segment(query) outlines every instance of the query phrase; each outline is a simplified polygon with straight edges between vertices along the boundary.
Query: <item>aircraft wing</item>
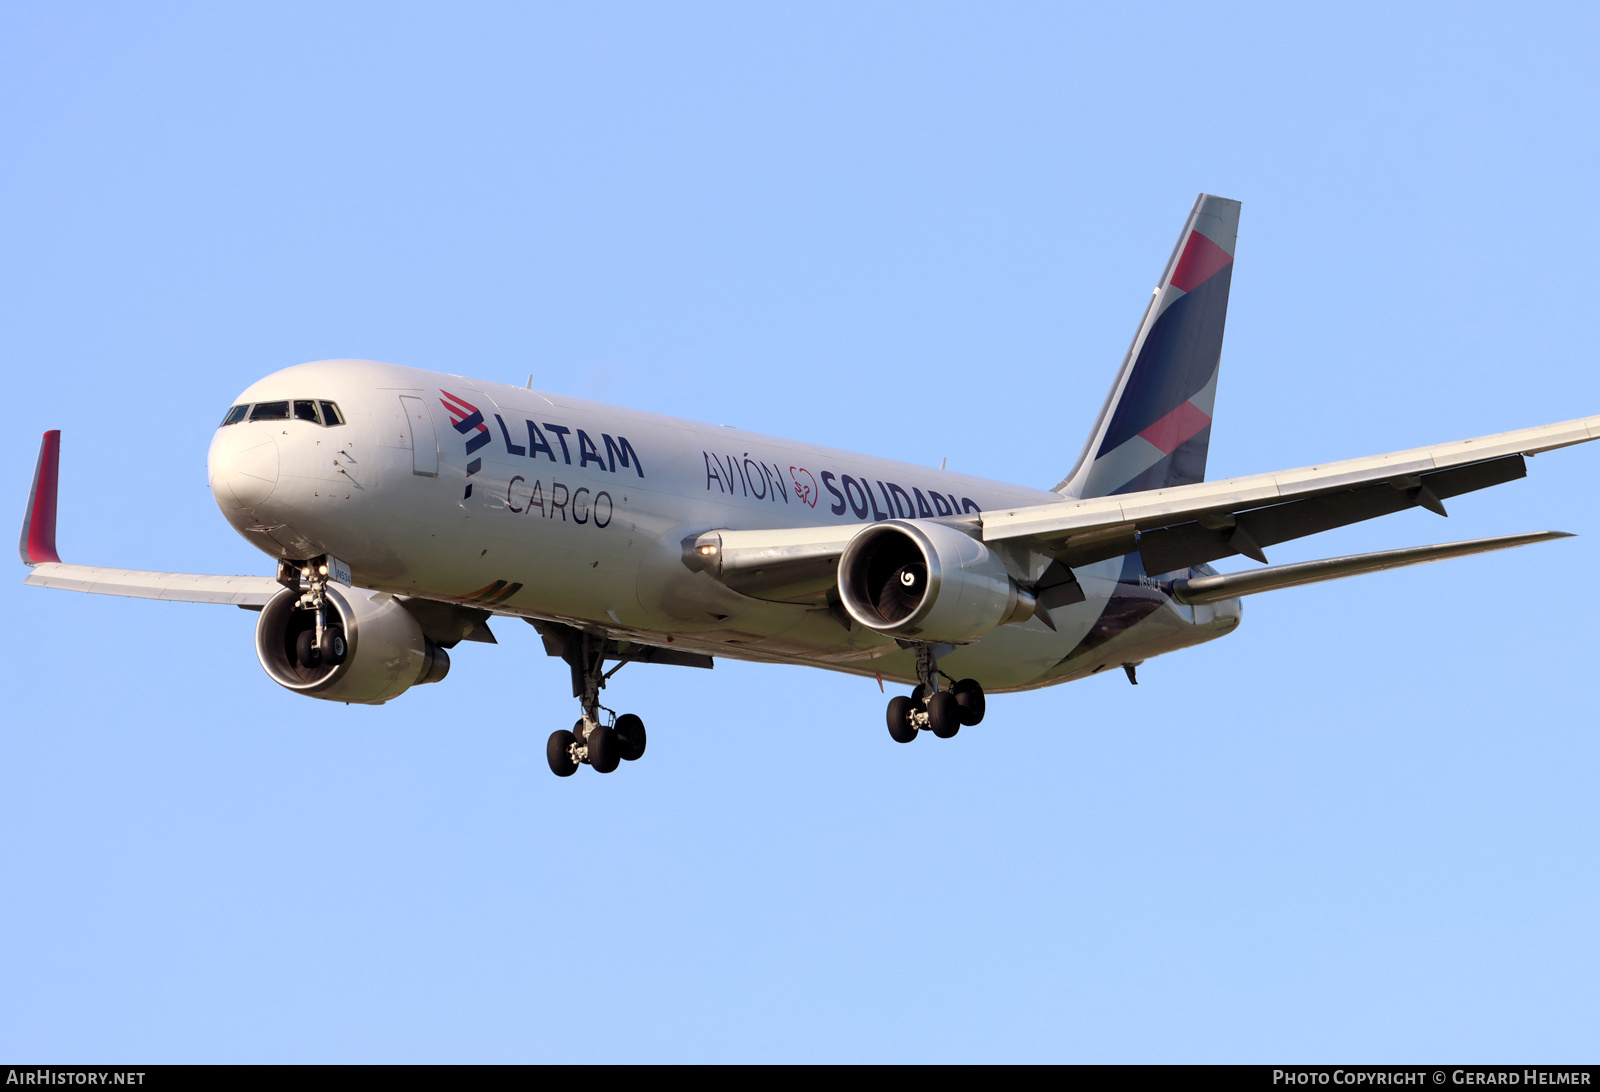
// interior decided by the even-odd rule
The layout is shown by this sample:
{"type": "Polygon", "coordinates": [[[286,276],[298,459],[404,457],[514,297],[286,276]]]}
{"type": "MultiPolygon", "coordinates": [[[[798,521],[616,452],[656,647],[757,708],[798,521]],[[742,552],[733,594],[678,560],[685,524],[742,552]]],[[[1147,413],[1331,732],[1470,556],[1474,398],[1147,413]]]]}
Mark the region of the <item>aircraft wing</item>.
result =
{"type": "MultiPolygon", "coordinates": [[[[1015,543],[1053,557],[1068,569],[1139,551],[1147,573],[1169,572],[1238,554],[1265,563],[1264,547],[1418,506],[1445,515],[1443,500],[1526,476],[1525,457],[1600,438],[1600,415],[1472,439],[1296,469],[1148,491],[997,510],[962,518],[989,543],[1015,543]]],[[[684,542],[684,564],[746,595],[761,599],[822,605],[834,594],[838,561],[860,524],[816,527],[709,531],[684,542]]],[[[1069,573],[1053,565],[1034,590],[1049,607],[1074,600],[1075,584],[1069,573]]],[[[1541,539],[1519,537],[1517,542],[1495,538],[1489,550],[1541,539]]]]}
{"type": "Polygon", "coordinates": [[[168,601],[230,604],[249,609],[260,609],[284,588],[273,577],[188,574],[117,569],[52,562],[38,562],[23,583],[31,586],[168,601]]]}
{"type": "Polygon", "coordinates": [[[284,588],[272,577],[207,575],[138,571],[62,563],[56,549],[56,516],[58,504],[60,441],[59,429],[44,433],[18,548],[23,562],[33,569],[24,584],[40,587],[171,601],[228,604],[258,610],[284,588]]]}
{"type": "Polygon", "coordinates": [[[984,512],[982,538],[988,543],[1024,543],[1073,567],[1137,551],[1143,556],[1146,573],[1163,573],[1238,554],[1265,562],[1264,547],[1420,505],[1444,516],[1444,499],[1526,476],[1524,457],[1600,438],[1600,415],[1450,443],[1296,469],[1148,491],[984,512]]]}

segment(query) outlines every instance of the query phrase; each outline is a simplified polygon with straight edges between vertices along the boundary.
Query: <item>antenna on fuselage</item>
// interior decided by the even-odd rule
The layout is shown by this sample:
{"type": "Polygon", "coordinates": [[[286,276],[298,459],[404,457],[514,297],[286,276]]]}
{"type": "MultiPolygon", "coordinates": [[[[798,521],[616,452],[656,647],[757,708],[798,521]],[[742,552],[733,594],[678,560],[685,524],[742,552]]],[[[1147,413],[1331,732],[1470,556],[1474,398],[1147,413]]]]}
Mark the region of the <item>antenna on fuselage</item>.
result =
{"type": "Polygon", "coordinates": [[[526,385],[526,389],[531,390],[532,373],[529,373],[526,385]]]}

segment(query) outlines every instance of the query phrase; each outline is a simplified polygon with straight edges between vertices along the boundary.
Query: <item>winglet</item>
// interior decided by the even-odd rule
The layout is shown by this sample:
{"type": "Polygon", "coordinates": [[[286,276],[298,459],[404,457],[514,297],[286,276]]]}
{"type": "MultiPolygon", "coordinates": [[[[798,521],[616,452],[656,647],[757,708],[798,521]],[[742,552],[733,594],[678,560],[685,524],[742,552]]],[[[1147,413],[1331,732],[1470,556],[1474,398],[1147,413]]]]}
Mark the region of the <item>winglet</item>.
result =
{"type": "Polygon", "coordinates": [[[45,562],[61,562],[56,547],[56,534],[60,441],[60,430],[51,430],[44,433],[20,539],[19,550],[23,562],[30,566],[45,562]]]}

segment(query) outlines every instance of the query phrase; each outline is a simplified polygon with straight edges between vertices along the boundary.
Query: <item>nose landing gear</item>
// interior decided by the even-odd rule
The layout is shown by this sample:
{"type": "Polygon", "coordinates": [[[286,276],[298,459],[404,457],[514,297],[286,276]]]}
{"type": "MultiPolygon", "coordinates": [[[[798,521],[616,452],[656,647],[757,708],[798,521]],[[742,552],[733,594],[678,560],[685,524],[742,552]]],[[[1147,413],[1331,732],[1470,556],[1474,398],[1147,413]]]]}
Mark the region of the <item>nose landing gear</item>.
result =
{"type": "Polygon", "coordinates": [[[974,726],[982,721],[986,703],[981,685],[974,679],[952,680],[937,668],[931,645],[925,643],[917,645],[917,673],[921,681],[910,696],[895,696],[887,705],[887,726],[891,738],[900,743],[910,743],[924,728],[943,740],[955,736],[962,726],[974,726]],[[952,684],[947,688],[940,689],[941,677],[952,684]]]}
{"type": "Polygon", "coordinates": [[[645,753],[647,738],[643,720],[635,714],[618,714],[600,704],[598,696],[609,678],[630,661],[624,660],[608,672],[604,668],[607,646],[606,637],[570,630],[565,635],[562,656],[572,670],[573,696],[579,699],[583,714],[570,731],[563,729],[552,733],[547,742],[547,762],[555,776],[568,777],[575,773],[581,764],[587,764],[600,773],[611,773],[624,761],[635,761],[645,753]]]}
{"type": "Polygon", "coordinates": [[[295,661],[303,673],[334,668],[344,663],[348,653],[347,637],[327,597],[330,569],[341,564],[334,559],[324,556],[302,562],[280,561],[277,581],[286,587],[298,591],[303,580],[306,587],[296,605],[296,610],[310,613],[309,623],[294,639],[295,661]]]}

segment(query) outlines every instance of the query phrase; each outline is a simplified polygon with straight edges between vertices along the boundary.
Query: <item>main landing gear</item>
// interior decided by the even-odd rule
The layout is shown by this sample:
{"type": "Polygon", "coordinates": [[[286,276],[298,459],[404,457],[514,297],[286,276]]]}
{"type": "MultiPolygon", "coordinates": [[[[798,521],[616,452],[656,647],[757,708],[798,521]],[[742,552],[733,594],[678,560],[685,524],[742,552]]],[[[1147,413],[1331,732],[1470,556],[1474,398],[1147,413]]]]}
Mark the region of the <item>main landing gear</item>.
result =
{"type": "Polygon", "coordinates": [[[917,653],[917,673],[921,681],[909,697],[903,695],[890,699],[887,708],[887,722],[889,733],[896,742],[909,743],[925,728],[941,739],[951,738],[964,726],[974,726],[982,721],[985,710],[985,698],[981,685],[974,679],[954,681],[938,670],[930,644],[920,644],[917,653]],[[941,677],[952,684],[946,688],[940,689],[941,677]]]}
{"type": "Polygon", "coordinates": [[[552,772],[560,777],[572,776],[581,764],[587,764],[600,773],[612,773],[624,761],[634,761],[643,756],[646,746],[646,731],[642,719],[634,714],[618,714],[599,703],[598,696],[607,679],[629,661],[623,661],[609,671],[604,670],[606,638],[573,630],[569,635],[561,654],[572,670],[574,697],[579,698],[583,714],[570,731],[563,729],[552,733],[547,743],[547,760],[552,772]]]}

